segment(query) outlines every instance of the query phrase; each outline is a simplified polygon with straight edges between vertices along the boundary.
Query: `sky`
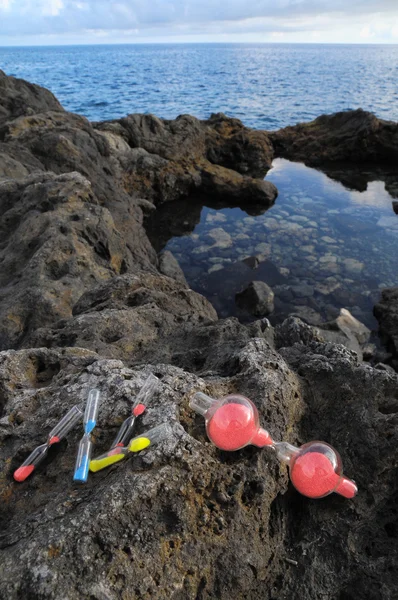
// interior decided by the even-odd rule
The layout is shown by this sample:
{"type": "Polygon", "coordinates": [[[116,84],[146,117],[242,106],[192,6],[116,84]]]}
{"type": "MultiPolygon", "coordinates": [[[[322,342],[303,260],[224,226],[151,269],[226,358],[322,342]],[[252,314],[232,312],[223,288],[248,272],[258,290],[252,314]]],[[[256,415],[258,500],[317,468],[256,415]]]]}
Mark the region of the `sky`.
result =
{"type": "Polygon", "coordinates": [[[0,0],[0,46],[78,44],[133,43],[177,43],[233,42],[256,43],[262,42],[309,43],[398,43],[398,0],[179,0],[0,0]]]}

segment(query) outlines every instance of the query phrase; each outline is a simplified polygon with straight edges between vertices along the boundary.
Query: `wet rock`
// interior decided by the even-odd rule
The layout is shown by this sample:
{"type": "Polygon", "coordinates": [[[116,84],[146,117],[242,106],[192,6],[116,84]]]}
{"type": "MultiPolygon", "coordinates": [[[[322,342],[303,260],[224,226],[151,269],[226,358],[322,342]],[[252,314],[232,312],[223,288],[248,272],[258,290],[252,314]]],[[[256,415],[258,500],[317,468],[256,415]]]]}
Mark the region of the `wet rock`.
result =
{"type": "Polygon", "coordinates": [[[184,274],[178,262],[174,256],[170,251],[164,251],[161,255],[159,259],[159,271],[163,274],[173,279],[189,288],[189,286],[187,282],[184,274]]]}
{"type": "Polygon", "coordinates": [[[357,260],[352,258],[347,258],[342,261],[347,272],[351,274],[356,274],[360,273],[363,269],[364,268],[364,264],[357,260]]]}
{"type": "Polygon", "coordinates": [[[219,264],[214,264],[213,266],[209,268],[207,272],[210,274],[212,273],[223,269],[223,265],[218,263],[219,264]]]}
{"type": "Polygon", "coordinates": [[[243,291],[236,294],[235,299],[236,304],[241,308],[246,310],[251,314],[257,316],[264,316],[273,312],[274,308],[274,294],[271,288],[265,283],[261,281],[253,281],[243,291]]]}
{"type": "Polygon", "coordinates": [[[224,229],[220,228],[215,228],[208,231],[204,239],[210,243],[212,248],[216,247],[217,248],[227,248],[231,247],[233,243],[231,237],[224,229]]]}
{"type": "Polygon", "coordinates": [[[377,225],[380,227],[384,227],[390,229],[398,229],[398,218],[393,216],[391,217],[383,216],[377,221],[377,225]]]}
{"type": "Polygon", "coordinates": [[[258,267],[259,263],[259,259],[255,256],[251,256],[244,259],[241,261],[245,264],[251,269],[255,269],[258,267]]]}
{"type": "Polygon", "coordinates": [[[291,286],[291,290],[294,296],[298,298],[309,298],[313,296],[314,292],[314,286],[304,283],[303,283],[299,285],[295,285],[291,286]]]}
{"type": "Polygon", "coordinates": [[[392,203],[393,210],[397,215],[398,213],[398,201],[394,200],[392,203]]]}
{"type": "Polygon", "coordinates": [[[307,306],[303,306],[295,305],[291,315],[296,317],[296,316],[302,320],[306,323],[313,326],[321,326],[324,321],[321,314],[313,308],[307,306]]]}
{"type": "Polygon", "coordinates": [[[205,193],[210,193],[215,196],[228,200],[228,206],[232,206],[240,204],[255,206],[258,205],[268,207],[272,206],[277,196],[277,189],[271,182],[244,176],[230,169],[227,169],[218,165],[206,164],[202,163],[201,168],[202,187],[205,193]]]}
{"type": "Polygon", "coordinates": [[[365,361],[369,361],[373,359],[376,356],[377,350],[376,344],[368,343],[362,347],[363,358],[365,361]]]}

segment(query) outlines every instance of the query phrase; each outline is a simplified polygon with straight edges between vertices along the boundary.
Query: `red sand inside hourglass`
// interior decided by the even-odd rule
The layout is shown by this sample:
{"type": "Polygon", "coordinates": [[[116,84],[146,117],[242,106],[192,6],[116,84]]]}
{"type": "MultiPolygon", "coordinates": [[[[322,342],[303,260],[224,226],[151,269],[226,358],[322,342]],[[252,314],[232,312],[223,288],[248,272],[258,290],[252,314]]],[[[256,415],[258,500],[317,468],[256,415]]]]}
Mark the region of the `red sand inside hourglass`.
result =
{"type": "Polygon", "coordinates": [[[307,452],[307,453],[297,457],[294,462],[290,470],[290,476],[293,484],[299,492],[308,497],[313,498],[319,498],[328,494],[334,491],[348,498],[353,498],[357,492],[357,488],[354,482],[336,473],[333,466],[328,457],[319,452],[307,452]]]}
{"type": "Polygon", "coordinates": [[[230,451],[239,449],[251,443],[260,447],[273,444],[268,432],[259,427],[254,414],[252,407],[243,404],[235,403],[228,403],[219,407],[211,418],[207,425],[208,434],[212,442],[221,449],[230,451]]]}

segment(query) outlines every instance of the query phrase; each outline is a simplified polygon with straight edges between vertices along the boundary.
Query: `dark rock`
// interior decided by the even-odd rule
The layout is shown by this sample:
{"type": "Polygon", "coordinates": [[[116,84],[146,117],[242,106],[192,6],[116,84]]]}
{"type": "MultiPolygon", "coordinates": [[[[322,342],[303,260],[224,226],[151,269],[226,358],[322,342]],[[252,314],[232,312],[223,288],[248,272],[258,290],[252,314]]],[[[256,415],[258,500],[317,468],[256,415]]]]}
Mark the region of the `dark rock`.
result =
{"type": "Polygon", "coordinates": [[[239,203],[251,205],[263,205],[269,207],[273,204],[277,196],[277,188],[270,182],[241,175],[235,171],[216,165],[212,165],[209,163],[201,165],[201,173],[203,189],[206,192],[224,199],[228,201],[228,205],[239,203]]]}
{"type": "Polygon", "coordinates": [[[93,287],[82,296],[73,308],[73,318],[56,323],[51,327],[40,328],[30,335],[26,343],[36,347],[61,347],[72,345],[88,348],[99,353],[104,357],[124,360],[128,365],[147,360],[170,362],[174,353],[178,350],[189,351],[188,333],[195,325],[217,321],[217,315],[214,309],[206,299],[175,280],[161,275],[140,272],[136,275],[115,276],[106,283],[93,287]]]}
{"type": "MultiPolygon", "coordinates": [[[[299,373],[312,393],[306,396],[308,411],[301,423],[302,439],[328,439],[337,447],[343,448],[343,460],[346,474],[350,473],[361,490],[355,503],[355,509],[335,498],[328,507],[322,502],[310,504],[286,497],[279,501],[288,513],[293,527],[286,541],[296,550],[295,556],[302,568],[284,588],[286,598],[316,598],[314,574],[319,572],[316,562],[321,558],[324,577],[322,585],[324,597],[357,598],[363,600],[386,597],[392,600],[398,591],[397,584],[384,565],[374,581],[366,572],[369,559],[375,560],[377,556],[387,556],[396,542],[394,534],[398,525],[395,504],[396,477],[396,473],[391,461],[392,455],[397,456],[397,430],[394,424],[398,407],[396,390],[397,376],[392,373],[375,370],[367,364],[358,364],[355,356],[341,346],[312,342],[307,345],[299,345],[279,350],[294,372],[299,373]],[[336,557],[329,536],[333,529],[333,536],[342,533],[339,558],[340,567],[338,574],[332,565],[336,557]],[[360,506],[364,507],[359,526],[354,526],[352,509],[357,517],[360,506]],[[310,545],[305,533],[310,530],[319,532],[311,540],[317,542],[310,545]],[[385,453],[389,465],[385,471],[380,466],[380,458],[385,453]],[[354,567],[352,562],[353,554],[365,552],[354,567]],[[351,530],[350,542],[343,531],[346,526],[351,530]],[[388,527],[379,524],[389,522],[388,527]],[[380,503],[381,495],[385,500],[380,503]]],[[[396,563],[395,550],[391,562],[396,563]]]]}
{"type": "Polygon", "coordinates": [[[244,258],[242,262],[248,266],[249,268],[253,270],[257,268],[259,264],[260,260],[255,256],[244,258]]]}
{"type": "Polygon", "coordinates": [[[235,299],[237,305],[241,308],[246,310],[251,314],[257,316],[264,316],[273,312],[274,308],[274,294],[271,288],[265,283],[261,281],[254,281],[249,284],[249,286],[242,291],[236,294],[235,299]]]}
{"type": "Polygon", "coordinates": [[[363,359],[367,361],[371,360],[375,357],[377,353],[377,349],[376,345],[371,343],[367,343],[362,347],[363,359]]]}
{"type": "Polygon", "coordinates": [[[299,306],[295,305],[293,309],[292,316],[296,316],[301,319],[306,323],[313,326],[321,326],[324,320],[319,312],[313,308],[306,306],[299,306]]]}
{"type": "Polygon", "coordinates": [[[62,106],[51,92],[37,85],[12,77],[7,76],[4,72],[0,70],[0,126],[8,120],[17,118],[23,115],[31,115],[40,113],[50,110],[64,111],[62,106]]]}
{"type": "Polygon", "coordinates": [[[355,335],[350,331],[348,329],[344,330],[338,330],[326,329],[322,326],[320,329],[320,334],[323,339],[333,344],[339,344],[345,347],[349,350],[355,353],[359,360],[362,360],[363,356],[362,352],[361,347],[355,335]]]}
{"type": "Polygon", "coordinates": [[[304,283],[299,284],[301,285],[295,285],[291,286],[291,290],[293,294],[296,298],[308,298],[313,296],[314,294],[314,286],[304,283]]]}
{"type": "Polygon", "coordinates": [[[393,122],[379,119],[371,113],[359,109],[352,111],[339,112],[331,115],[323,115],[308,123],[302,123],[295,126],[285,128],[269,134],[274,147],[276,156],[281,156],[294,160],[299,160],[311,165],[320,165],[333,162],[358,163],[362,162],[373,163],[396,164],[398,157],[398,124],[393,122]]]}
{"type": "Polygon", "coordinates": [[[325,341],[319,330],[307,324],[297,317],[291,316],[275,327],[275,344],[277,349],[284,347],[294,346],[296,344],[302,344],[307,345],[311,342],[315,341],[320,342],[325,341]]]}
{"type": "Polygon", "coordinates": [[[217,396],[236,386],[255,400],[263,417],[273,414],[272,432],[280,438],[286,430],[295,431],[294,421],[285,421],[283,414],[300,414],[302,406],[297,379],[268,345],[258,340],[233,353],[234,379],[213,378],[208,384],[191,374],[167,365],[143,366],[136,370],[126,369],[120,361],[101,360],[86,351],[32,350],[1,354],[0,378],[12,377],[4,393],[4,414],[15,422],[13,434],[0,429],[2,460],[11,455],[14,460],[2,465],[1,495],[6,499],[1,505],[2,533],[1,592],[9,597],[78,598],[106,593],[111,599],[123,594],[165,598],[181,588],[181,572],[185,572],[182,595],[192,598],[198,589],[224,589],[219,598],[230,598],[237,586],[230,578],[232,566],[239,579],[239,588],[249,599],[259,593],[265,584],[246,566],[248,559],[256,570],[265,572],[272,552],[276,552],[282,567],[284,524],[278,527],[265,550],[261,525],[267,530],[272,501],[287,487],[286,472],[280,472],[270,452],[242,455],[238,463],[220,461],[220,452],[205,442],[202,423],[188,410],[188,399],[194,390],[204,390],[217,396]],[[90,477],[87,486],[78,489],[72,481],[75,452],[81,432],[78,427],[69,435],[67,448],[50,457],[26,483],[19,485],[10,480],[13,470],[36,443],[42,441],[43,435],[73,403],[83,404],[90,386],[99,387],[103,397],[96,434],[95,454],[106,450],[120,423],[131,410],[130,402],[151,370],[161,377],[161,388],[140,422],[143,430],[165,421],[172,426],[172,436],[154,448],[113,469],[90,477]],[[57,373],[45,381],[45,387],[32,387],[32,380],[40,360],[44,367],[58,361],[57,373]],[[257,375],[259,361],[270,372],[257,375]],[[264,480],[264,469],[273,475],[264,480]],[[209,573],[204,584],[203,572],[209,573]]]}
{"type": "Polygon", "coordinates": [[[236,171],[244,175],[248,175],[259,178],[263,178],[271,167],[273,156],[273,148],[267,132],[248,129],[237,119],[228,118],[221,113],[211,115],[210,119],[204,123],[206,127],[206,138],[207,158],[211,162],[236,171]]]}
{"type": "MultiPolygon", "coordinates": [[[[86,119],[65,113],[49,93],[23,82],[7,78],[1,82],[0,119],[0,314],[2,347],[26,348],[0,352],[0,597],[15,600],[154,598],[160,599],[305,598],[392,600],[398,596],[396,540],[397,387],[398,379],[389,365],[361,364],[356,355],[340,345],[324,341],[324,332],[292,317],[274,329],[266,318],[245,326],[236,319],[218,320],[213,307],[199,294],[157,271],[158,259],[143,228],[143,209],[154,217],[164,202],[201,188],[209,170],[238,180],[234,201],[239,203],[239,184],[249,207],[249,188],[272,159],[267,137],[219,114],[205,123],[186,116],[170,122],[147,116],[92,126],[86,119]],[[189,410],[189,398],[198,389],[217,397],[236,391],[252,398],[259,410],[261,422],[275,439],[299,443],[322,438],[336,446],[343,457],[346,473],[357,481],[361,493],[351,502],[333,495],[315,503],[299,496],[288,483],[287,471],[269,450],[250,447],[235,453],[222,453],[206,440],[203,420],[189,410]],[[107,450],[120,424],[131,411],[131,402],[150,371],[161,379],[161,385],[140,421],[138,433],[167,420],[171,428],[169,439],[106,471],[89,477],[88,485],[77,488],[71,480],[81,428],[77,427],[24,484],[13,482],[12,473],[74,403],[83,407],[89,387],[98,386],[103,396],[95,440],[95,454],[107,450]]],[[[216,279],[226,274],[225,293],[234,299],[235,272],[244,286],[254,273],[241,261],[208,277],[209,290],[216,289],[216,279]]],[[[274,285],[284,285],[287,279],[267,260],[259,265],[255,275],[274,285]]],[[[393,337],[395,297],[383,298],[380,321],[393,337]]],[[[179,217],[191,227],[199,212],[192,197],[179,217]]]]}
{"type": "Polygon", "coordinates": [[[96,283],[112,277],[125,269],[132,269],[150,263],[145,255],[145,237],[140,250],[140,233],[133,253],[117,229],[109,211],[99,205],[89,181],[76,172],[58,176],[51,173],[40,173],[24,179],[0,182],[0,234],[2,242],[0,250],[0,349],[20,346],[34,329],[71,316],[73,306],[81,295],[96,283]]]}
{"type": "Polygon", "coordinates": [[[388,351],[392,356],[392,364],[398,371],[398,288],[382,289],[380,302],[375,305],[374,310],[374,314],[379,323],[379,334],[388,351]]]}
{"type": "Polygon", "coordinates": [[[273,150],[267,133],[253,131],[243,126],[240,121],[215,114],[207,121],[201,121],[188,115],[182,115],[174,120],[164,120],[151,115],[137,115],[133,114],[118,121],[96,124],[96,129],[118,150],[120,162],[127,167],[128,174],[124,179],[129,194],[134,190],[157,204],[174,200],[198,191],[234,203],[271,206],[277,194],[276,187],[262,179],[271,166],[273,150]],[[134,164],[130,164],[134,153],[134,164]]]}
{"type": "Polygon", "coordinates": [[[163,274],[174,279],[178,282],[189,288],[189,286],[187,282],[184,274],[178,262],[174,256],[170,251],[164,251],[159,258],[159,271],[163,274]]]}
{"type": "Polygon", "coordinates": [[[398,213],[398,201],[393,201],[392,204],[393,210],[397,215],[398,213]]]}

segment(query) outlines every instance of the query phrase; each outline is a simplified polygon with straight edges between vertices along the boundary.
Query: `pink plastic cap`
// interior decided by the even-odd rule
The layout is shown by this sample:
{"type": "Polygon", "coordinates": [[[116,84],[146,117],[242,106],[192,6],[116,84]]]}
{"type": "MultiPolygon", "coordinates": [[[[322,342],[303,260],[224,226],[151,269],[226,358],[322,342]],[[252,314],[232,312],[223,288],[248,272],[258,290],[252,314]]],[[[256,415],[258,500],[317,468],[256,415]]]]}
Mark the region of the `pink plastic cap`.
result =
{"type": "Polygon", "coordinates": [[[146,409],[145,405],[141,404],[138,404],[133,410],[133,415],[137,417],[144,413],[146,409]]]}

